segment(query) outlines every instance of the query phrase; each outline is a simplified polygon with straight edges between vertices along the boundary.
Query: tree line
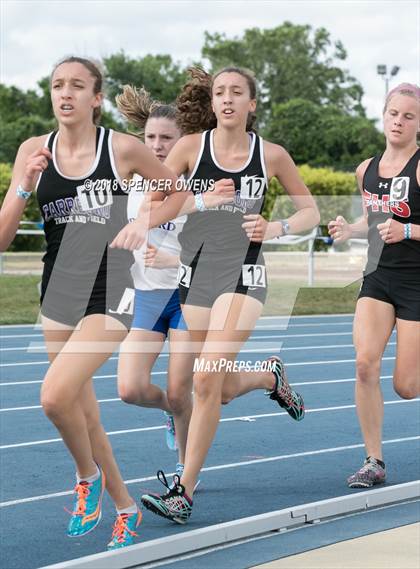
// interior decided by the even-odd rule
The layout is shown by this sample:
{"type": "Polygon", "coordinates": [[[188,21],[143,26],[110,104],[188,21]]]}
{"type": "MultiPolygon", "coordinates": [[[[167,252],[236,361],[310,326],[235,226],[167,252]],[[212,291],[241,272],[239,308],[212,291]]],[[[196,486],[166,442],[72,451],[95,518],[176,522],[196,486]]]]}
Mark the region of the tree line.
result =
{"type": "MultiPolygon", "coordinates": [[[[338,170],[351,171],[365,158],[377,153],[383,149],[383,137],[376,127],[374,120],[367,118],[362,102],[363,89],[360,83],[343,67],[347,54],[341,41],[333,41],[326,28],[313,29],[310,25],[294,25],[288,21],[271,29],[250,28],[239,37],[229,38],[224,34],[206,32],[201,53],[202,60],[195,62],[211,72],[228,65],[244,67],[255,72],[259,90],[257,119],[259,133],[271,141],[285,146],[298,164],[307,164],[313,167],[328,167],[338,170]]],[[[124,131],[128,127],[116,111],[114,100],[125,84],[145,87],[154,98],[166,103],[174,102],[187,78],[187,67],[175,61],[168,54],[152,55],[134,58],[121,51],[102,59],[106,82],[106,108],[102,116],[102,125],[124,131]]],[[[0,84],[0,126],[2,133],[2,144],[0,148],[0,162],[11,163],[21,142],[27,138],[50,131],[56,126],[50,103],[49,77],[38,80],[38,90],[25,90],[0,84]]]]}

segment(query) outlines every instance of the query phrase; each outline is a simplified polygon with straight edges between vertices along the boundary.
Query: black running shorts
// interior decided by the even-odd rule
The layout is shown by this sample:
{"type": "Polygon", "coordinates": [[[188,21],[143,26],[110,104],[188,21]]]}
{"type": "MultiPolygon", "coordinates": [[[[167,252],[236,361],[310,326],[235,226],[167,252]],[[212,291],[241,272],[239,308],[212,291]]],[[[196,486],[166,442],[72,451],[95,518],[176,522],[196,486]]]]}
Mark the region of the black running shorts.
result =
{"type": "Polygon", "coordinates": [[[365,275],[360,289],[359,298],[367,297],[382,301],[393,305],[395,309],[396,317],[403,320],[416,321],[420,321],[420,272],[418,277],[413,275],[412,273],[405,275],[403,270],[396,271],[391,269],[378,268],[373,272],[365,275]]]}

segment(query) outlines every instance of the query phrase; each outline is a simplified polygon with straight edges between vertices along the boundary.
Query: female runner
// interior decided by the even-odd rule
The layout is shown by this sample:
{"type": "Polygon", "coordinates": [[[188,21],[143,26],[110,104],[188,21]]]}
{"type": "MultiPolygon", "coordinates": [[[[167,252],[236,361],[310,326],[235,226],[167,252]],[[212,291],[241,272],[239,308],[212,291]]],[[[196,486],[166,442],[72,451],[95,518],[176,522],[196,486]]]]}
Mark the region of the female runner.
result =
{"type": "MultiPolygon", "coordinates": [[[[175,471],[182,475],[188,427],[192,408],[192,378],[193,356],[186,348],[189,336],[180,306],[177,279],[181,246],[177,238],[186,220],[184,215],[151,230],[148,235],[148,246],[134,253],[136,262],[132,269],[136,291],[133,323],[130,332],[121,348],[118,375],[119,393],[123,401],[145,407],[159,408],[166,412],[167,418],[166,440],[169,448],[180,451],[175,471]],[[163,347],[168,333],[170,352],[167,371],[167,392],[151,382],[151,371],[163,347]]],[[[142,89],[138,91],[127,85],[116,100],[119,111],[144,134],[145,143],[162,163],[171,149],[182,135],[176,123],[176,110],[174,106],[162,104],[151,100],[149,95],[142,89]]],[[[137,186],[133,187],[128,198],[128,219],[135,219],[144,197],[141,178],[136,178],[137,186]]]]}
{"type": "Polygon", "coordinates": [[[397,333],[396,358],[393,381],[395,391],[404,399],[416,398],[420,392],[420,152],[416,142],[420,113],[420,89],[417,85],[401,84],[388,93],[383,114],[386,145],[384,153],[361,163],[355,171],[364,206],[364,217],[355,224],[350,224],[341,216],[329,223],[329,232],[336,242],[343,242],[353,237],[367,237],[369,245],[367,263],[354,317],[354,342],[356,353],[356,380],[355,393],[357,410],[366,450],[366,458],[361,468],[347,479],[350,488],[368,488],[386,481],[386,473],[382,450],[383,401],[380,383],[381,359],[395,325],[397,333]]]}
{"type": "Polygon", "coordinates": [[[226,68],[212,77],[197,69],[193,70],[191,79],[178,99],[179,123],[184,132],[194,133],[183,137],[172,150],[166,163],[176,174],[188,174],[188,185],[194,193],[195,213],[189,215],[179,239],[182,245],[179,285],[182,308],[195,348],[199,370],[193,375],[194,401],[188,436],[184,471],[182,477],[175,476],[173,486],[169,485],[162,471],[157,474],[168,490],[161,496],[151,494],[142,496],[142,503],[153,512],[179,523],[185,523],[191,514],[194,487],[216,431],[220,415],[220,405],[254,389],[266,389],[269,396],[283,406],[295,420],[303,419],[303,398],[291,389],[287,381],[281,360],[276,357],[270,359],[274,371],[234,372],[235,358],[254,327],[261,313],[266,294],[266,274],[261,248],[261,241],[290,232],[295,233],[309,229],[318,223],[319,215],[314,201],[301,179],[291,158],[283,148],[262,140],[252,129],[256,104],[256,86],[253,77],[246,71],[236,68],[226,68]],[[268,223],[260,216],[269,179],[274,176],[278,178],[295,204],[297,212],[286,220],[268,223]],[[210,201],[215,187],[234,192],[234,201],[214,208],[210,201]]]}
{"type": "MultiPolygon", "coordinates": [[[[43,329],[50,362],[42,387],[41,402],[45,413],[59,431],[75,462],[77,477],[73,509],[68,528],[68,536],[79,537],[94,529],[101,517],[102,496],[106,487],[117,507],[117,515],[109,548],[114,549],[131,544],[141,517],[140,511],[126,489],[101,422],[92,380],[95,370],[104,364],[126,335],[131,323],[133,292],[130,269],[133,259],[132,254],[107,246],[116,236],[127,245],[134,248],[142,243],[148,227],[144,220],[127,224],[127,196],[122,190],[122,180],[129,180],[136,171],[146,178],[165,181],[172,188],[177,181],[169,170],[140,142],[133,137],[97,127],[102,99],[102,76],[95,64],[85,58],[69,57],[56,66],[51,77],[51,99],[59,130],[55,132],[26,140],[18,150],[11,183],[0,214],[0,249],[5,250],[14,238],[28,198],[36,190],[47,242],[42,279],[41,309],[43,329]]],[[[154,212],[159,224],[174,217],[184,196],[174,193],[154,212]]]]}

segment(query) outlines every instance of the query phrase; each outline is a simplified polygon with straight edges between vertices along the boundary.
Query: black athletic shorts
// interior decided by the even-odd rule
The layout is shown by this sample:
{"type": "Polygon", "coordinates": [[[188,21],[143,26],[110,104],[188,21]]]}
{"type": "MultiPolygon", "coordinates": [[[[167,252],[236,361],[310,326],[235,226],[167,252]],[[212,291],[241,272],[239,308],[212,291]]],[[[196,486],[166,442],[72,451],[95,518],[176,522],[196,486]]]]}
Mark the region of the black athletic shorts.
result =
{"type": "Polygon", "coordinates": [[[97,277],[94,281],[93,286],[77,277],[71,276],[66,277],[54,275],[54,271],[44,270],[42,277],[40,302],[42,315],[55,321],[71,326],[76,326],[83,317],[95,314],[103,314],[114,318],[123,324],[128,331],[130,329],[133,317],[135,292],[131,275],[128,271],[119,274],[119,278],[107,279],[97,277]]]}
{"type": "Polygon", "coordinates": [[[266,268],[261,254],[256,262],[245,260],[243,264],[231,259],[218,256],[211,256],[204,258],[198,256],[188,264],[184,264],[181,259],[178,275],[179,296],[181,304],[198,306],[210,308],[219,296],[225,293],[234,293],[246,295],[256,299],[264,304],[267,293],[267,285],[266,268]]]}
{"type": "Polygon", "coordinates": [[[367,297],[382,301],[393,305],[395,309],[396,317],[403,320],[416,321],[420,321],[420,277],[411,273],[405,275],[403,270],[395,270],[382,268],[378,268],[373,272],[365,275],[360,289],[359,298],[367,297]]]}

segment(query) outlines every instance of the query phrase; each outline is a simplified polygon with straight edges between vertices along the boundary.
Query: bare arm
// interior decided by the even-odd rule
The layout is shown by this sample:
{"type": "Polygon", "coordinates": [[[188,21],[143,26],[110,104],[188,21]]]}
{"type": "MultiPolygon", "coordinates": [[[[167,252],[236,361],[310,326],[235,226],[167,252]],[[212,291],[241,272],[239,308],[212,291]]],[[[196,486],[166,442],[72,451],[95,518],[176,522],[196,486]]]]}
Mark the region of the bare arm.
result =
{"type": "Polygon", "coordinates": [[[297,211],[287,220],[289,224],[291,233],[294,234],[309,230],[316,226],[320,221],[320,215],[315,200],[301,178],[296,166],[291,157],[283,147],[270,143],[264,142],[264,150],[266,158],[267,171],[269,179],[274,175],[285,189],[287,193],[290,197],[297,211]]]}
{"type": "Polygon", "coordinates": [[[358,238],[363,239],[367,238],[368,232],[368,228],[367,213],[363,198],[363,181],[364,175],[369,164],[372,159],[370,157],[359,165],[356,170],[356,177],[360,193],[362,198],[363,216],[354,223],[350,225],[343,216],[338,216],[336,219],[329,222],[328,227],[329,233],[336,243],[342,243],[352,238],[358,238]]]}
{"type": "Polygon", "coordinates": [[[49,150],[44,147],[46,136],[30,138],[22,144],[18,151],[15,162],[10,186],[3,202],[0,212],[0,251],[5,251],[13,240],[19,227],[19,223],[28,201],[16,195],[16,189],[20,184],[26,192],[32,192],[35,188],[37,179],[42,171],[48,167],[48,160],[51,156],[49,150]]]}
{"type": "MultiPolygon", "coordinates": [[[[268,180],[274,176],[278,179],[292,200],[297,211],[287,219],[290,229],[290,233],[295,234],[311,229],[319,223],[320,215],[314,199],[306,186],[300,177],[299,173],[292,159],[285,149],[280,146],[264,141],[264,151],[268,180]]],[[[283,231],[281,222],[277,221],[268,222],[260,215],[244,215],[245,222],[242,226],[250,240],[259,242],[281,236],[283,231]]]]}

